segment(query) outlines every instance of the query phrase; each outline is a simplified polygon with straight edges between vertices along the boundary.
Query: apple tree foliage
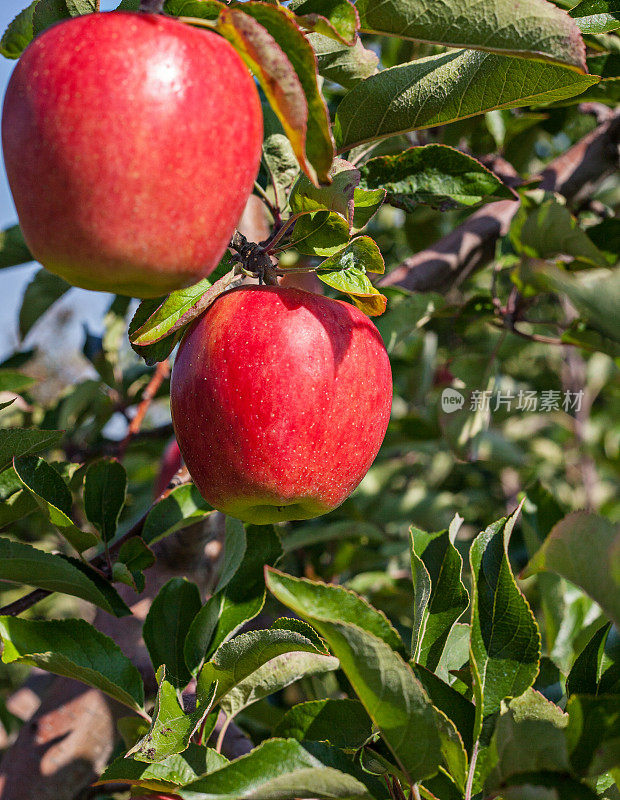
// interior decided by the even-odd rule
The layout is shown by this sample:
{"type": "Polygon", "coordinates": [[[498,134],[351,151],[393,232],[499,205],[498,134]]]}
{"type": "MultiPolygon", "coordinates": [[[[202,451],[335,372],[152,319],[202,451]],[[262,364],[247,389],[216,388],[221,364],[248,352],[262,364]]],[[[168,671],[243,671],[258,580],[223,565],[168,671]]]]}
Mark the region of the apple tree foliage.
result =
{"type": "MultiPolygon", "coordinates": [[[[0,548],[2,671],[0,718],[10,742],[21,722],[7,710],[6,699],[33,666],[97,688],[127,708],[119,726],[124,742],[99,779],[100,797],[122,784],[138,794],[201,800],[290,797],[455,800],[620,798],[620,505],[618,498],[617,358],[620,354],[617,183],[611,180],[577,200],[540,188],[540,173],[597,125],[585,102],[604,110],[617,103],[620,13],[617,0],[450,0],[307,0],[222,3],[217,0],[166,0],[163,12],[217,31],[236,48],[261,85],[265,123],[263,158],[256,191],[272,214],[273,231],[258,253],[277,257],[276,276],[314,270],[328,294],[342,293],[376,320],[390,353],[396,386],[393,417],[381,454],[359,489],[340,509],[316,521],[257,527],[227,519],[224,550],[206,592],[179,570],[154,597],[141,631],[157,682],[151,686],[119,644],[83,618],[86,609],[128,618],[167,536],[217,528],[216,517],[190,482],[172,486],[152,503],[152,486],[171,425],[157,413],[127,440],[113,434],[115,419],[130,419],[150,386],[152,410],[166,411],[169,386],[165,367],[154,385],[153,370],[165,365],[186,327],[248,271],[241,238],[208,281],[137,306],[127,297],[112,298],[100,335],[86,330],[79,380],[61,382],[26,337],[71,286],[41,269],[28,286],[19,315],[20,347],[0,365],[0,548]],[[518,208],[492,259],[493,266],[427,291],[381,285],[381,278],[463,221],[475,209],[503,201],[518,208]],[[235,725],[247,736],[249,753],[229,759],[224,755],[227,732],[235,725]],[[440,405],[443,388],[456,388],[468,401],[450,415],[440,405]],[[568,391],[580,403],[561,404],[568,391]],[[488,394],[488,406],[468,399],[488,394]]],[[[96,0],[34,0],[8,27],[0,43],[3,56],[17,59],[32,38],[59,19],[98,11],[96,0]]],[[[0,268],[31,261],[17,225],[0,235],[0,268]]]]}

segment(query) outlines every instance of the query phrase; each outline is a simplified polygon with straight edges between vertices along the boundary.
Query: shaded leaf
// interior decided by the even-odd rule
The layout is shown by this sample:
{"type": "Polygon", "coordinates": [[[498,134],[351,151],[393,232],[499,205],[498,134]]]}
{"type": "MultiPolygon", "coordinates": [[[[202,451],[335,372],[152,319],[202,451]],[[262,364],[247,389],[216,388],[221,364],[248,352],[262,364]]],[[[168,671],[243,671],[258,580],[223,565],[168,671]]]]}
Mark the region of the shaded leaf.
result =
{"type": "Polygon", "coordinates": [[[476,702],[476,723],[475,738],[480,735],[484,719],[500,709],[502,700],[507,697],[520,695],[533,684],[537,674],[540,654],[540,635],[536,621],[526,600],[516,584],[507,556],[508,543],[520,508],[510,517],[493,523],[475,539],[470,551],[470,560],[472,576],[471,609],[471,654],[476,702]]]}
{"type": "Polygon", "coordinates": [[[41,509],[50,522],[69,542],[77,551],[81,552],[99,543],[99,538],[94,534],[77,528],[69,517],[72,509],[72,497],[69,488],[57,471],[42,459],[36,456],[24,456],[18,459],[14,459],[14,469],[23,484],[34,496],[41,509]]]}
{"type": "Polygon", "coordinates": [[[35,275],[26,288],[20,310],[19,323],[20,336],[24,338],[31,329],[52,305],[70,289],[71,285],[59,277],[41,268],[35,275]]]}
{"type": "Polygon", "coordinates": [[[521,773],[530,773],[551,771],[568,772],[569,768],[566,734],[569,718],[556,705],[548,701],[540,694],[529,688],[522,696],[502,705],[501,713],[496,725],[490,745],[490,759],[493,764],[493,768],[484,786],[489,791],[509,783],[511,778],[521,773]]]}
{"type": "Polygon", "coordinates": [[[161,500],[153,507],[147,516],[142,533],[143,540],[150,545],[203,519],[214,511],[203,499],[197,489],[192,483],[174,488],[163,500],[161,500]]]}
{"type": "Polygon", "coordinates": [[[114,642],[83,620],[74,619],[60,620],[28,620],[15,617],[0,617],[0,634],[4,643],[2,659],[5,664],[16,662],[28,664],[59,675],[75,679],[99,689],[123,704],[139,712],[144,702],[144,691],[140,673],[114,642]]]}
{"type": "Polygon", "coordinates": [[[620,591],[611,571],[610,554],[619,537],[618,532],[611,522],[592,513],[586,512],[576,512],[568,515],[555,526],[541,548],[534,556],[525,569],[523,575],[528,576],[540,571],[551,571],[559,574],[581,588],[598,603],[616,624],[620,626],[620,591]]]}
{"type": "MultiPolygon", "coordinates": [[[[255,529],[249,528],[247,535],[247,542],[242,559],[234,573],[220,590],[216,591],[197,613],[189,630],[185,644],[185,659],[192,673],[196,674],[204,659],[208,659],[223,642],[231,638],[244,624],[258,615],[263,607],[266,593],[264,578],[264,568],[266,564],[274,565],[282,555],[281,545],[273,527],[262,526],[255,529]]],[[[227,523],[227,535],[232,525],[244,528],[238,521],[227,523]]]]}
{"type": "Polygon", "coordinates": [[[304,213],[295,224],[293,240],[289,246],[294,247],[301,253],[305,255],[314,255],[322,257],[329,257],[339,252],[349,242],[350,232],[348,222],[337,212],[322,211],[304,213]]]}
{"type": "Polygon", "coordinates": [[[581,775],[595,776],[620,765],[620,697],[616,695],[601,695],[597,697],[573,695],[568,701],[567,708],[569,719],[567,731],[567,738],[571,764],[574,771],[581,775]]]}
{"type": "Polygon", "coordinates": [[[184,653],[184,643],[193,620],[201,608],[200,594],[197,585],[183,578],[171,578],[160,590],[151,605],[143,626],[143,635],[155,672],[164,664],[168,683],[177,688],[184,688],[189,682],[192,676],[185,662],[184,653]]]}
{"type": "Polygon", "coordinates": [[[372,722],[362,704],[358,700],[344,699],[325,699],[300,703],[289,709],[274,730],[274,737],[293,738],[299,741],[327,741],[335,746],[345,748],[358,748],[367,740],[372,731],[372,722]]]}
{"type": "Polygon", "coordinates": [[[137,536],[126,541],[122,544],[118,553],[117,559],[113,565],[113,579],[127,584],[140,594],[145,589],[145,578],[143,572],[155,563],[155,556],[151,549],[137,536]]]}
{"type": "Polygon", "coordinates": [[[453,625],[468,607],[469,597],[461,578],[463,560],[453,544],[461,520],[457,516],[451,529],[434,534],[430,534],[415,528],[411,528],[411,554],[415,596],[414,619],[414,636],[412,640],[412,659],[433,672],[437,667],[453,625]]]}
{"type": "Polygon", "coordinates": [[[119,616],[131,613],[118,596],[117,602],[112,601],[110,593],[116,594],[114,589],[95,572],[82,564],[83,569],[76,567],[73,560],[58,555],[50,554],[24,543],[0,538],[0,579],[24,584],[53,592],[59,592],[81,598],[92,603],[108,612],[119,616]]]}
{"type": "Polygon", "coordinates": [[[329,175],[331,182],[328,186],[316,187],[305,175],[300,177],[293,188],[289,199],[291,210],[293,214],[323,210],[333,211],[339,214],[347,221],[351,230],[353,221],[354,205],[354,191],[360,181],[360,173],[358,169],[348,162],[339,158],[334,160],[329,175]]]}
{"type": "Polygon", "coordinates": [[[86,472],[84,480],[84,506],[87,519],[95,526],[102,536],[104,541],[110,541],[115,535],[119,517],[125,503],[127,484],[127,475],[125,469],[118,461],[111,459],[101,459],[90,464],[86,472]]]}
{"type": "Polygon", "coordinates": [[[573,694],[592,695],[597,694],[601,673],[605,646],[609,632],[611,628],[611,622],[603,625],[597,630],[577,657],[566,680],[566,692],[569,696],[573,694]]]}
{"type": "Polygon", "coordinates": [[[570,69],[538,62],[467,50],[439,54],[387,69],[357,84],[342,100],[337,111],[333,129],[339,153],[366,142],[410,131],[430,127],[477,115],[498,108],[509,108],[556,101],[577,95],[599,81],[598,77],[580,74],[570,69]]]}
{"type": "Polygon", "coordinates": [[[549,200],[534,210],[529,212],[523,207],[518,211],[512,225],[511,240],[517,251],[533,258],[552,259],[561,256],[569,256],[591,265],[604,267],[608,265],[607,259],[592,242],[566,207],[555,200],[549,200]]]}
{"type": "Polygon", "coordinates": [[[33,16],[33,25],[34,35],[37,36],[49,27],[59,21],[70,18],[71,14],[67,6],[66,0],[38,0],[33,16]]]}
{"type": "Polygon", "coordinates": [[[435,707],[441,711],[453,722],[461,737],[466,751],[470,753],[473,745],[473,737],[475,718],[475,708],[471,701],[466,698],[428,669],[418,664],[411,663],[413,672],[424,688],[435,707]]]}

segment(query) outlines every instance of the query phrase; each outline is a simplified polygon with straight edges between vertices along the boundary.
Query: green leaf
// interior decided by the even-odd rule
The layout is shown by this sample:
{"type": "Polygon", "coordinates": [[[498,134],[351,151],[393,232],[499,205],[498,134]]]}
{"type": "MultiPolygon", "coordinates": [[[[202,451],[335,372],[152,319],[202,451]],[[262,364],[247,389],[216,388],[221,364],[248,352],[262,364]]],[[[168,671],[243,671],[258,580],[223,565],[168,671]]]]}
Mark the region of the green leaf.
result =
{"type": "Polygon", "coordinates": [[[288,6],[290,10],[294,11],[300,24],[307,30],[312,30],[352,46],[356,39],[356,34],[359,27],[359,18],[354,5],[348,0],[293,0],[288,6]]]}
{"type": "Polygon", "coordinates": [[[317,275],[321,281],[343,293],[348,294],[357,307],[369,316],[379,316],[384,312],[387,306],[387,298],[376,289],[367,277],[366,272],[383,273],[385,268],[383,258],[377,244],[369,236],[362,236],[354,239],[340,252],[323,262],[317,268],[317,275]]]}
{"type": "MultiPolygon", "coordinates": [[[[205,659],[209,658],[223,642],[229,639],[248,621],[256,617],[264,606],[266,592],[264,577],[264,568],[266,564],[274,566],[282,555],[281,545],[273,527],[269,526],[262,526],[254,529],[250,528],[247,534],[247,542],[243,557],[234,574],[222,589],[216,591],[196,615],[189,630],[185,644],[185,658],[192,674],[196,674],[205,659]]],[[[244,527],[237,522],[237,526],[244,527]]]]}
{"type": "Polygon", "coordinates": [[[35,8],[33,18],[33,27],[34,35],[37,36],[49,27],[57,22],[70,18],[72,16],[68,8],[65,0],[39,0],[35,8]]]}
{"type": "Polygon", "coordinates": [[[75,679],[99,689],[120,702],[137,711],[143,709],[144,695],[142,680],[137,669],[114,642],[83,620],[76,619],[58,620],[28,620],[16,617],[4,616],[0,618],[0,635],[5,643],[1,661],[7,664],[16,662],[28,664],[59,675],[75,679]]]}
{"type": "Polygon", "coordinates": [[[228,765],[181,789],[179,795],[185,800],[236,800],[250,797],[254,800],[274,800],[295,797],[313,797],[328,800],[371,800],[371,796],[363,783],[354,776],[326,766],[294,740],[271,739],[228,765]]]}
{"type": "Polygon", "coordinates": [[[24,456],[18,459],[14,459],[14,468],[18,476],[24,485],[34,496],[41,509],[50,522],[69,542],[77,551],[81,552],[99,543],[99,538],[94,534],[77,528],[69,517],[72,509],[72,497],[69,488],[57,471],[41,458],[34,456],[24,456]]]}
{"type": "Polygon", "coordinates": [[[150,366],[167,359],[182,336],[182,331],[178,330],[153,344],[143,346],[134,344],[133,338],[138,330],[142,328],[152,315],[156,313],[165,301],[165,297],[143,300],[139,305],[129,325],[128,332],[129,339],[132,349],[150,366]]]}
{"type": "Polygon", "coordinates": [[[277,194],[277,200],[280,207],[285,207],[287,194],[299,173],[299,165],[293,149],[279,122],[268,106],[263,108],[263,114],[265,122],[265,132],[262,149],[262,156],[263,162],[271,176],[274,187],[277,194]]]}
{"type": "Polygon", "coordinates": [[[295,224],[293,240],[289,246],[294,247],[302,254],[324,257],[329,257],[336,254],[349,242],[350,236],[349,225],[341,215],[335,212],[323,211],[303,213],[295,224]]]}
{"type": "Polygon", "coordinates": [[[0,369],[0,392],[10,392],[18,394],[37,383],[36,379],[19,372],[7,369],[0,369]]]}
{"type": "Polygon", "coordinates": [[[612,623],[608,623],[603,625],[597,630],[577,657],[566,680],[566,692],[569,696],[575,694],[597,695],[601,676],[605,646],[612,623]]]}
{"type": "Polygon", "coordinates": [[[126,783],[136,787],[152,790],[174,790],[216,770],[228,763],[228,759],[211,748],[191,744],[183,753],[171,756],[158,763],[151,764],[124,757],[119,758],[112,762],[94,785],[103,785],[107,783],[126,783]]]}
{"type": "Polygon", "coordinates": [[[441,210],[473,206],[483,202],[490,202],[500,199],[517,199],[515,193],[502,183],[500,179],[475,159],[451,147],[439,144],[431,144],[426,146],[410,148],[399,154],[375,157],[360,166],[362,187],[369,189],[384,188],[388,193],[388,202],[406,211],[413,211],[418,204],[422,203],[441,210]]]}
{"type": "Polygon", "coordinates": [[[286,713],[274,730],[274,736],[295,739],[299,741],[327,741],[335,746],[343,748],[358,748],[368,739],[372,732],[372,721],[360,701],[348,699],[326,699],[306,702],[295,705],[286,713]]]}
{"type": "Polygon", "coordinates": [[[326,643],[312,627],[307,623],[299,619],[295,618],[280,617],[271,624],[271,629],[293,631],[300,634],[311,641],[315,645],[316,649],[327,654],[329,651],[326,643]]]}
{"type": "Polygon", "coordinates": [[[512,108],[539,103],[549,103],[577,95],[599,81],[598,77],[576,73],[571,69],[538,62],[467,50],[439,54],[387,69],[359,83],[342,100],[337,111],[334,128],[338,152],[348,150],[362,143],[420,129],[436,126],[473,116],[498,108],[512,108]]]}
{"type": "Polygon", "coordinates": [[[532,773],[520,773],[512,777],[510,786],[503,787],[501,793],[501,800],[600,800],[600,798],[594,791],[584,784],[574,779],[568,775],[556,772],[536,772],[532,773]]]}
{"type": "Polygon", "coordinates": [[[66,4],[71,16],[77,16],[97,12],[98,10],[96,0],[65,0],[66,4]]]}
{"type": "Polygon", "coordinates": [[[0,472],[0,528],[1,528],[32,513],[38,509],[38,504],[34,498],[23,486],[12,467],[0,472]]]}
{"type": "Polygon", "coordinates": [[[153,601],[144,623],[143,635],[155,672],[164,664],[168,683],[180,690],[186,686],[192,678],[184,659],[184,643],[193,620],[201,608],[200,594],[197,585],[183,578],[172,578],[161,589],[153,601]]]}
{"type": "MultiPolygon", "coordinates": [[[[32,40],[34,35],[33,28],[33,17],[35,8],[39,0],[33,0],[28,7],[19,12],[6,29],[0,41],[0,54],[7,58],[17,59],[32,40]]],[[[16,225],[0,233],[0,269],[34,260],[23,240],[19,226],[16,225]],[[12,238],[12,243],[8,240],[12,238]]]]}
{"type": "Polygon", "coordinates": [[[143,592],[145,587],[145,578],[143,572],[155,563],[155,556],[151,549],[145,544],[141,538],[135,537],[126,541],[122,544],[118,553],[117,559],[113,565],[113,578],[128,585],[139,593],[143,592]]]}
{"type": "Polygon", "coordinates": [[[324,656],[323,652],[319,651],[312,642],[296,632],[275,629],[254,631],[238,635],[233,639],[220,645],[212,659],[203,666],[198,679],[198,686],[204,689],[217,681],[218,685],[215,699],[216,703],[232,689],[269,662],[283,654],[297,652],[318,654],[324,656]]]}
{"type": "Polygon", "coordinates": [[[352,88],[361,81],[377,72],[378,56],[374,51],[364,47],[359,38],[352,47],[340,43],[319,33],[311,33],[307,37],[312,46],[316,56],[320,75],[348,89],[352,88]]]}
{"type": "Polygon", "coordinates": [[[583,0],[570,10],[570,15],[574,18],[583,34],[597,34],[609,32],[620,28],[620,2],[617,0],[583,0]]]}
{"type": "Polygon", "coordinates": [[[468,607],[469,597],[462,580],[462,558],[453,543],[462,519],[456,517],[450,530],[429,534],[416,528],[411,527],[411,549],[412,569],[415,595],[414,618],[414,635],[412,641],[412,659],[434,672],[438,665],[452,627],[468,607]]]}
{"type": "Polygon", "coordinates": [[[187,484],[175,488],[162,500],[153,507],[146,518],[142,534],[142,538],[149,546],[158,541],[203,519],[214,511],[203,499],[194,484],[187,484]]]}
{"type": "Polygon", "coordinates": [[[316,187],[306,176],[302,175],[293,188],[289,200],[292,214],[325,210],[336,212],[348,222],[351,230],[353,220],[354,204],[354,191],[360,181],[360,171],[347,161],[338,158],[334,160],[329,175],[331,182],[328,186],[316,187]]]}
{"type": "Polygon", "coordinates": [[[396,758],[398,765],[413,783],[435,775],[441,764],[445,764],[459,786],[464,784],[467,759],[462,742],[452,723],[430,703],[430,699],[406,662],[385,640],[359,626],[382,631],[371,614],[350,621],[350,610],[339,605],[336,587],[293,578],[273,570],[267,570],[267,586],[279,600],[313,625],[328,643],[360,700],[396,758]]]}
{"type": "Polygon", "coordinates": [[[507,556],[508,544],[520,507],[508,520],[504,518],[492,524],[476,538],[470,550],[470,559],[472,578],[471,605],[471,653],[476,701],[476,720],[475,739],[479,736],[482,729],[483,720],[500,709],[502,700],[507,697],[520,695],[533,684],[537,674],[541,647],[539,630],[529,605],[516,584],[507,556]]]}
{"type": "Polygon", "coordinates": [[[84,480],[84,504],[86,516],[90,523],[95,526],[102,536],[103,540],[107,542],[114,538],[117,529],[119,517],[125,503],[127,484],[127,475],[123,465],[113,459],[101,459],[90,464],[86,472],[84,480]]]}
{"type": "Polygon", "coordinates": [[[76,566],[74,560],[44,552],[24,543],[0,538],[0,579],[23,584],[53,592],[59,592],[81,598],[96,605],[109,613],[120,616],[131,613],[112,587],[94,571],[81,564],[82,570],[76,566]],[[118,599],[111,599],[115,594],[118,599]]]}
{"type": "Polygon", "coordinates": [[[227,692],[220,702],[220,708],[228,718],[232,718],[250,705],[283,689],[293,683],[307,676],[321,674],[337,669],[339,665],[338,659],[324,653],[308,652],[288,652],[279,655],[264,664],[227,692]]]}
{"type": "MultiPolygon", "coordinates": [[[[205,311],[222,292],[232,287],[235,283],[239,282],[242,276],[229,272],[213,284],[206,278],[194,285],[171,293],[141,327],[132,334],[131,340],[134,345],[141,347],[157,343],[168,336],[182,330],[205,311]]],[[[228,251],[218,266],[218,270],[223,267],[230,269],[234,266],[228,251]]]]}
{"type": "Polygon", "coordinates": [[[347,539],[356,539],[384,542],[384,533],[379,527],[369,522],[344,520],[332,523],[322,523],[318,526],[314,524],[305,524],[296,525],[295,529],[285,533],[282,544],[286,553],[325,542],[334,541],[342,542],[347,539]]]}
{"type": "Polygon", "coordinates": [[[148,733],[127,752],[126,756],[133,756],[134,760],[149,763],[160,762],[187,749],[192,738],[208,714],[212,706],[216,688],[215,684],[206,687],[198,686],[196,710],[187,714],[182,707],[175,687],[165,679],[165,666],[157,670],[158,690],[152,716],[152,723],[148,733]]]}
{"type": "Polygon", "coordinates": [[[534,210],[529,212],[523,207],[518,212],[513,222],[511,230],[511,239],[516,251],[532,258],[545,259],[552,259],[565,255],[595,266],[608,266],[608,261],[605,255],[599,251],[566,207],[554,200],[549,200],[534,210]]]}
{"type": "Polygon", "coordinates": [[[218,592],[228,584],[239,568],[245,555],[247,548],[247,538],[245,525],[240,521],[231,517],[226,517],[225,524],[224,555],[223,554],[218,583],[215,589],[214,593],[218,592]]]}
{"type": "Polygon", "coordinates": [[[581,775],[595,776],[620,765],[620,697],[616,695],[601,695],[597,697],[573,695],[568,701],[567,708],[569,718],[567,736],[571,765],[574,771],[581,775]]]}
{"type": "Polygon", "coordinates": [[[620,343],[620,322],[616,310],[620,301],[620,268],[612,270],[590,270],[574,275],[555,269],[548,268],[543,272],[543,279],[548,287],[558,292],[564,293],[589,325],[616,343],[620,343]]]}
{"type": "Polygon", "coordinates": [[[392,649],[404,655],[405,649],[402,640],[383,612],[377,610],[353,592],[341,586],[317,582],[302,578],[296,578],[270,568],[267,573],[267,587],[274,593],[277,588],[276,597],[285,605],[295,611],[302,607],[306,613],[302,616],[315,627],[310,617],[336,619],[346,623],[354,624],[385,642],[392,649]]]}
{"type": "Polygon", "coordinates": [[[526,0],[517,4],[497,3],[492,0],[451,0],[449,5],[430,6],[422,0],[388,0],[378,3],[368,0],[357,0],[356,7],[360,15],[361,30],[395,35],[400,37],[455,47],[478,48],[526,58],[539,58],[585,70],[585,48],[577,27],[564,12],[544,0],[526,0]]]}
{"type": "Polygon", "coordinates": [[[540,550],[533,557],[523,572],[524,578],[541,571],[556,572],[582,589],[597,602],[615,623],[620,626],[620,590],[611,570],[610,556],[620,537],[618,531],[611,522],[592,513],[583,511],[570,514],[556,524],[540,550]]]}
{"type": "Polygon", "coordinates": [[[444,713],[454,724],[462,739],[466,752],[471,752],[473,745],[473,735],[475,720],[475,706],[455,689],[428,669],[418,664],[410,664],[416,677],[420,682],[430,698],[434,706],[444,713]]]}
{"type": "Polygon", "coordinates": [[[569,721],[567,716],[554,704],[532,689],[528,689],[522,696],[502,705],[501,712],[494,731],[490,746],[490,759],[494,766],[485,783],[485,789],[490,792],[508,783],[515,775],[547,771],[568,772],[569,766],[566,737],[566,729],[569,721]]]}
{"type": "Polygon", "coordinates": [[[46,270],[42,269],[37,272],[25,290],[19,317],[19,324],[20,336],[23,338],[53,304],[59,299],[70,289],[71,285],[58,276],[54,275],[46,270]]]}

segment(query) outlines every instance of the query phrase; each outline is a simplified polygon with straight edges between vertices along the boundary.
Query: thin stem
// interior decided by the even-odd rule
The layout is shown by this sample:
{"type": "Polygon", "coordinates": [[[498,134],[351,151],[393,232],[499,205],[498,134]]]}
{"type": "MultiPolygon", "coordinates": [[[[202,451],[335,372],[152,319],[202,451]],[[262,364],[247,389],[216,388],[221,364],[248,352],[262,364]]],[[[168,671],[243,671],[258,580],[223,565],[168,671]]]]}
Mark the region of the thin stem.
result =
{"type": "Polygon", "coordinates": [[[411,787],[411,793],[414,800],[421,800],[421,797],[419,788],[417,784],[413,784],[411,787]]]}
{"type": "Polygon", "coordinates": [[[216,743],[215,751],[220,754],[224,741],[225,735],[232,720],[232,717],[227,716],[220,730],[216,743]]]}
{"type": "Polygon", "coordinates": [[[269,239],[264,243],[264,247],[268,253],[274,253],[274,247],[284,236],[292,225],[294,225],[301,216],[307,212],[303,212],[298,214],[293,215],[283,222],[282,227],[269,239]]]}
{"type": "Polygon", "coordinates": [[[477,740],[474,745],[472,752],[468,775],[464,800],[471,800],[472,796],[474,778],[476,765],[479,752],[479,740],[477,740]]]}
{"type": "Polygon", "coordinates": [[[210,28],[215,28],[217,24],[217,20],[209,20],[191,17],[178,16],[176,20],[187,24],[205,27],[210,28]]]}
{"type": "Polygon", "coordinates": [[[126,435],[119,446],[118,453],[118,460],[122,461],[132,437],[139,432],[147,412],[151,404],[163,382],[168,376],[170,372],[170,367],[168,359],[158,363],[155,371],[150,380],[143,393],[142,398],[135,415],[130,422],[126,435]]]}
{"type": "Polygon", "coordinates": [[[254,185],[255,190],[263,201],[274,219],[274,223],[279,226],[282,223],[280,209],[272,203],[262,186],[255,180],[254,185]]]}

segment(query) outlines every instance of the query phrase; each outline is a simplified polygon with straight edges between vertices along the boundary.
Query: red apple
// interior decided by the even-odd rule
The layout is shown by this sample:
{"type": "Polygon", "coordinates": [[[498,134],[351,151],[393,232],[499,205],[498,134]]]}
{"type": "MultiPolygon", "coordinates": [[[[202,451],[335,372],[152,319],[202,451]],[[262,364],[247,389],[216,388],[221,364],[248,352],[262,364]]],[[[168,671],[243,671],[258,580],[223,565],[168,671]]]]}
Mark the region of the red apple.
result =
{"type": "Polygon", "coordinates": [[[316,517],[339,506],[359,483],[375,459],[385,434],[391,409],[392,387],[389,359],[379,333],[371,320],[350,304],[290,288],[252,286],[233,290],[220,296],[183,338],[174,365],[171,389],[171,408],[177,441],[190,474],[203,497],[217,509],[245,521],[260,524],[316,517]]]}
{"type": "Polygon", "coordinates": [[[2,123],[3,148],[8,177],[23,234],[35,258],[51,271],[80,287],[152,298],[198,281],[216,268],[251,192],[259,163],[262,138],[262,112],[255,82],[233,47],[220,36],[157,14],[92,13],[52,26],[27,47],[12,74],[4,104],[2,123]]]}

